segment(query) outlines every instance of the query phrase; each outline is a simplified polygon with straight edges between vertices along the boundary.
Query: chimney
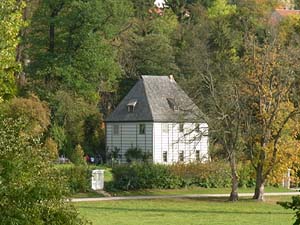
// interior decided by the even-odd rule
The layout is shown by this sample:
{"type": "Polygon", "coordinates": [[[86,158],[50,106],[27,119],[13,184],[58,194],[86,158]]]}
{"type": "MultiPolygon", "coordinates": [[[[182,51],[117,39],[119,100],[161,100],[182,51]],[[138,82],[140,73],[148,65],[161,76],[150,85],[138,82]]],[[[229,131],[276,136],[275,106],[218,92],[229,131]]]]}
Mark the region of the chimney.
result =
{"type": "Polygon", "coordinates": [[[169,75],[169,79],[171,82],[175,82],[174,76],[173,75],[169,75]]]}

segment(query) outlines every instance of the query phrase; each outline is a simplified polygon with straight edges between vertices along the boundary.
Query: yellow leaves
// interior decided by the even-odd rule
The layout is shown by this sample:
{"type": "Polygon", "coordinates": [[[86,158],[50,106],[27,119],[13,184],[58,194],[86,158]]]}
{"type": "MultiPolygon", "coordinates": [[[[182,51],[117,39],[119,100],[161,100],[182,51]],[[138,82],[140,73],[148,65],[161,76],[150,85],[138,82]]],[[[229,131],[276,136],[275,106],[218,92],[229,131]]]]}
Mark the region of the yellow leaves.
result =
{"type": "Polygon", "coordinates": [[[236,7],[237,6],[228,4],[226,0],[215,0],[213,4],[208,10],[208,14],[209,18],[218,18],[230,15],[235,13],[236,11],[236,7]]]}

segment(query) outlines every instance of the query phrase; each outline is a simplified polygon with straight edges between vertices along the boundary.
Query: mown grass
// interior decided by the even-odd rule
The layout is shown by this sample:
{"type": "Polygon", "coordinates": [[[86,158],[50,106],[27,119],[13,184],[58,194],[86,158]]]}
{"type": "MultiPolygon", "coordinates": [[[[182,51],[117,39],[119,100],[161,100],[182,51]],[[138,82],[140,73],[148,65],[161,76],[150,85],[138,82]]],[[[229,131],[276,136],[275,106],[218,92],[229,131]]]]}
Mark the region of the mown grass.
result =
{"type": "Polygon", "coordinates": [[[290,197],[268,197],[265,202],[259,202],[249,199],[244,198],[239,201],[234,203],[228,202],[226,198],[215,198],[171,199],[141,200],[116,201],[102,202],[75,203],[81,215],[93,222],[94,225],[157,225],[233,225],[288,225],[293,223],[294,215],[292,211],[284,209],[275,203],[278,201],[285,201],[290,200],[290,197]]]}
{"type": "MultiPolygon", "coordinates": [[[[127,196],[146,195],[152,196],[157,195],[173,195],[194,194],[229,194],[231,189],[229,188],[208,188],[192,187],[188,187],[190,188],[174,189],[149,189],[145,190],[127,191],[119,191],[115,190],[115,191],[110,193],[114,196],[127,196]]],[[[278,193],[283,192],[294,192],[290,189],[274,187],[270,186],[265,188],[265,192],[267,193],[274,192],[278,193]]],[[[254,193],[254,188],[239,188],[239,193],[254,193]]]]}

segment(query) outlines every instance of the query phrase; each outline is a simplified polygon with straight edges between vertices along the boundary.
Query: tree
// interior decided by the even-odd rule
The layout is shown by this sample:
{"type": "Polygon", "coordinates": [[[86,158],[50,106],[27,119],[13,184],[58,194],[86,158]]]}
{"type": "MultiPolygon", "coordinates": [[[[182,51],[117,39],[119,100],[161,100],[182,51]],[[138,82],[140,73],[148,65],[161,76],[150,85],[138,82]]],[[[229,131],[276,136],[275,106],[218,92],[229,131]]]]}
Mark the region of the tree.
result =
{"type": "Polygon", "coordinates": [[[238,183],[237,160],[241,150],[242,144],[240,132],[241,126],[240,120],[241,118],[241,112],[239,86],[240,78],[240,69],[239,58],[237,54],[241,37],[240,33],[234,30],[232,19],[235,13],[235,7],[225,4],[224,1],[216,1],[209,9],[207,14],[202,13],[203,21],[200,20],[198,24],[191,26],[187,35],[187,42],[182,50],[184,53],[179,56],[181,61],[187,63],[182,63],[181,71],[189,79],[188,86],[195,100],[203,111],[203,117],[209,126],[210,132],[211,143],[216,144],[221,144],[222,148],[229,162],[231,170],[232,186],[231,192],[229,200],[234,201],[238,200],[238,183]]]}
{"type": "Polygon", "coordinates": [[[121,69],[117,62],[117,56],[112,44],[119,34],[120,30],[126,25],[128,16],[131,15],[131,6],[128,1],[116,2],[117,1],[94,0],[90,1],[74,0],[46,0],[40,2],[32,18],[27,39],[27,52],[30,62],[26,70],[29,78],[33,81],[32,85],[32,89],[38,92],[43,99],[47,98],[57,91],[62,89],[71,91],[84,97],[90,101],[97,102],[99,98],[99,91],[106,89],[111,90],[117,79],[121,74],[121,69]]]}
{"type": "Polygon", "coordinates": [[[83,220],[79,218],[78,213],[73,206],[66,202],[65,196],[68,194],[64,180],[53,166],[52,159],[53,154],[43,148],[39,135],[34,136],[26,132],[26,128],[31,123],[25,118],[19,118],[15,119],[7,117],[5,119],[1,114],[0,119],[0,180],[1,184],[0,189],[0,217],[1,223],[6,225],[19,224],[43,224],[78,225],[87,224],[83,220]]]}
{"type": "Polygon", "coordinates": [[[47,103],[42,101],[35,95],[31,95],[26,98],[18,97],[20,98],[14,98],[2,105],[0,112],[7,117],[10,117],[16,119],[22,117],[29,121],[26,132],[32,135],[37,135],[42,134],[47,131],[50,124],[50,110],[47,103]]]}
{"type": "Polygon", "coordinates": [[[267,179],[276,167],[280,161],[279,157],[286,147],[281,144],[288,145],[286,135],[289,131],[289,125],[299,112],[299,98],[297,84],[299,81],[299,65],[297,59],[300,50],[294,46],[299,46],[299,37],[295,33],[290,40],[282,39],[278,30],[274,28],[266,31],[266,36],[258,38],[256,35],[249,35],[246,47],[246,53],[243,59],[245,65],[243,86],[242,86],[244,102],[243,106],[244,132],[244,139],[246,143],[249,156],[256,171],[256,183],[254,199],[263,200],[264,196],[264,186],[267,179]]]}
{"type": "Polygon", "coordinates": [[[74,150],[74,151],[71,156],[71,161],[76,165],[86,165],[86,161],[84,155],[84,151],[81,146],[82,145],[77,144],[74,150]]]}
{"type": "Polygon", "coordinates": [[[157,13],[153,7],[149,5],[147,1],[140,1],[140,4],[145,5],[141,8],[144,9],[144,13],[140,12],[140,9],[136,9],[136,16],[130,21],[131,27],[119,37],[121,41],[119,53],[120,57],[120,62],[126,74],[126,78],[133,78],[137,79],[140,75],[146,74],[161,75],[176,74],[178,70],[175,61],[175,53],[172,45],[171,38],[173,32],[176,28],[178,23],[175,16],[169,9],[165,9],[162,14],[157,13]]]}
{"type": "Polygon", "coordinates": [[[0,99],[7,99],[13,97],[16,93],[16,85],[14,76],[16,72],[20,71],[20,64],[16,60],[16,52],[19,41],[19,32],[21,28],[24,24],[22,18],[22,11],[25,5],[25,1],[21,0],[8,0],[0,2],[0,37],[1,35],[0,44],[0,99]]]}
{"type": "Polygon", "coordinates": [[[96,140],[92,137],[100,137],[101,133],[100,126],[102,121],[101,119],[101,115],[95,105],[88,102],[83,98],[64,91],[58,91],[51,102],[53,111],[53,125],[50,132],[53,138],[59,145],[60,149],[60,153],[70,157],[76,145],[79,144],[88,149],[90,154],[94,151],[99,154],[99,149],[91,149],[91,147],[97,148],[97,144],[101,146],[100,140],[102,139],[96,140]],[[96,124],[89,122],[92,118],[96,118],[95,120],[91,120],[96,124]],[[94,143],[91,141],[95,141],[94,143]]]}

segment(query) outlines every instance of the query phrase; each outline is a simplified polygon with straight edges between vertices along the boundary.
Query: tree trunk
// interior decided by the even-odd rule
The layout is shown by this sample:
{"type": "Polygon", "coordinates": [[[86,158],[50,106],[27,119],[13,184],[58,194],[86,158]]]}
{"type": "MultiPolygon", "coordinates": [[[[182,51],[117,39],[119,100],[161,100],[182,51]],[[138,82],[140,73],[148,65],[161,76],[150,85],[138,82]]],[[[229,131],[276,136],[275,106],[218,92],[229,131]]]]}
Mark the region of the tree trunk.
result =
{"type": "Polygon", "coordinates": [[[236,165],[235,154],[233,153],[232,152],[230,158],[231,176],[231,191],[229,199],[229,201],[237,201],[238,199],[238,177],[236,165]]]}
{"type": "Polygon", "coordinates": [[[256,183],[255,192],[253,198],[259,201],[264,201],[264,188],[265,180],[263,176],[263,167],[261,163],[257,168],[256,171],[256,183]]]}

